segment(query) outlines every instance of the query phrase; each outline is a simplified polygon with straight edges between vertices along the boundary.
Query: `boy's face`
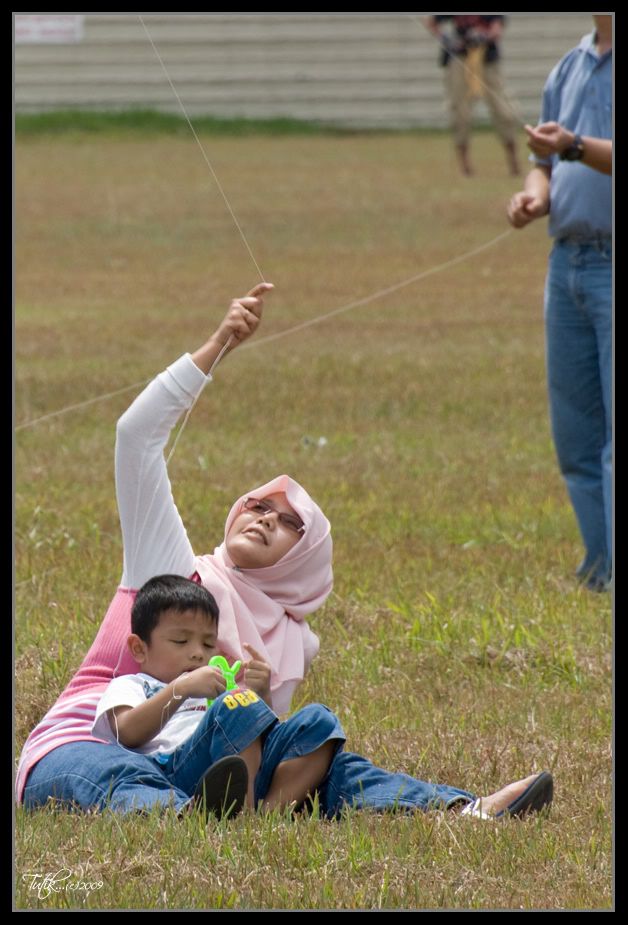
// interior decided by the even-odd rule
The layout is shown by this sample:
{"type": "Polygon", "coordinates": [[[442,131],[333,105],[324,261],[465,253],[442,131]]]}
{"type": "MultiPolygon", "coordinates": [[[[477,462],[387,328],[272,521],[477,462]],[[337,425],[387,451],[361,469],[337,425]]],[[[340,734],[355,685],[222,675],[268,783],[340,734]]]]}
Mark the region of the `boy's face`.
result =
{"type": "Polygon", "coordinates": [[[201,611],[191,610],[180,612],[173,610],[166,610],[160,616],[158,624],[153,630],[148,645],[133,634],[129,638],[129,647],[134,658],[139,662],[142,671],[166,683],[170,683],[182,674],[206,665],[211,657],[217,654],[217,623],[201,611]]]}

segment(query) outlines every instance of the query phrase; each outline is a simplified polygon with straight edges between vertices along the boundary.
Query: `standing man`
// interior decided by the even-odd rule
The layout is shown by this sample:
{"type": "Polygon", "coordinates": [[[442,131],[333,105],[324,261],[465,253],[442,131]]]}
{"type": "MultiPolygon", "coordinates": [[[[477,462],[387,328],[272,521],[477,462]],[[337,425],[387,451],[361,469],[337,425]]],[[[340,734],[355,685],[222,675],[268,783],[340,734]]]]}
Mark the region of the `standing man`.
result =
{"type": "Polygon", "coordinates": [[[612,16],[594,15],[595,30],[561,60],[549,76],[544,90],[541,123],[536,129],[526,128],[535,166],[526,178],[524,190],[514,195],[508,206],[508,218],[517,229],[549,213],[549,234],[556,240],[550,255],[545,294],[546,349],[551,426],[560,468],[567,486],[585,547],[585,555],[576,573],[590,590],[601,591],[610,588],[612,561],[612,176],[612,16]]]}
{"type": "Polygon", "coordinates": [[[425,21],[426,28],[439,40],[442,47],[440,62],[444,69],[446,90],[449,102],[451,123],[459,166],[464,175],[469,176],[473,173],[469,156],[469,142],[472,110],[475,99],[483,96],[492,116],[495,127],[505,147],[510,174],[517,175],[519,171],[515,143],[518,120],[505,94],[500,73],[500,43],[506,18],[502,15],[457,15],[447,14],[428,17],[425,21]],[[453,37],[443,33],[441,26],[450,19],[453,24],[453,37]]]}

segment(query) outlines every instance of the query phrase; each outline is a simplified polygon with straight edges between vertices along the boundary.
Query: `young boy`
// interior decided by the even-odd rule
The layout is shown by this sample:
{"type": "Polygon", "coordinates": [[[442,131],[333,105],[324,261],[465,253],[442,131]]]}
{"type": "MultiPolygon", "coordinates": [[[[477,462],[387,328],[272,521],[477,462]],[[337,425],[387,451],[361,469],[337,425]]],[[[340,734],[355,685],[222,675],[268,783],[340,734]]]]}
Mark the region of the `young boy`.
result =
{"type": "MultiPolygon", "coordinates": [[[[212,595],[201,585],[180,576],[166,575],[148,580],[138,592],[131,614],[130,652],[143,671],[113,679],[98,704],[92,734],[150,757],[156,764],[155,770],[168,778],[180,806],[182,796],[189,795],[191,805],[202,802],[207,810],[219,815],[235,813],[245,804],[254,807],[254,783],[261,763],[262,739],[279,720],[264,700],[270,700],[270,667],[251,646],[246,646],[253,658],[244,666],[244,687],[226,693],[222,672],[206,663],[217,653],[218,607],[212,595]],[[216,701],[207,709],[207,699],[216,701]]],[[[297,779],[286,789],[285,775],[275,774],[265,795],[264,806],[268,808],[305,798],[324,776],[332,756],[331,743],[324,743],[318,761],[315,752],[300,785],[297,779]]]]}

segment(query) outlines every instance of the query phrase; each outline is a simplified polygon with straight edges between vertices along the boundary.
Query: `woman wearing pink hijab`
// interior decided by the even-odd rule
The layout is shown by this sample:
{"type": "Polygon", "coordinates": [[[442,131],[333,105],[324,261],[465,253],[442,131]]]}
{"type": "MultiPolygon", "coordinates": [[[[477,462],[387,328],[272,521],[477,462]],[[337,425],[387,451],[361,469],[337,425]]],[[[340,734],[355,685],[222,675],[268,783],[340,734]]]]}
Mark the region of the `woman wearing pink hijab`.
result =
{"type": "Polygon", "coordinates": [[[210,555],[195,558],[195,572],[215,597],[220,611],[219,645],[224,653],[234,659],[245,659],[244,643],[254,648],[272,668],[271,682],[272,704],[276,713],[288,712],[295,687],[303,678],[319,648],[319,638],[312,632],[304,618],[322,605],[332,588],[332,545],[329,521],[300,485],[288,476],[282,475],[237,500],[227,517],[224,542],[210,555]],[[277,562],[272,541],[276,538],[290,542],[296,537],[297,541],[277,562]],[[261,560],[270,564],[254,565],[261,560]]]}
{"type": "MultiPolygon", "coordinates": [[[[170,805],[181,811],[194,795],[176,792],[152,759],[94,737],[91,732],[99,699],[113,677],[138,673],[139,667],[129,652],[130,612],[138,589],[149,579],[162,574],[180,575],[202,583],[213,595],[220,611],[218,646],[227,658],[245,661],[241,684],[254,690],[260,685],[259,672],[270,673],[271,709],[261,701],[247,713],[246,729],[239,723],[230,742],[227,735],[233,719],[219,697],[214,706],[228,742],[222,749],[234,756],[254,743],[262,753],[262,762],[255,781],[255,795],[262,800],[271,785],[285,780],[284,802],[298,801],[317,788],[323,813],[333,817],[346,805],[411,809],[468,804],[469,812],[522,812],[551,801],[551,777],[546,773],[520,781],[485,799],[482,810],[475,807],[473,794],[455,788],[426,783],[405,775],[386,772],[360,756],[343,751],[345,737],[337,718],[325,706],[311,705],[281,724],[274,714],[288,712],[292,695],[319,649],[319,641],[304,619],[322,605],[332,589],[332,545],[329,522],[305,490],[284,474],[238,498],[228,514],[223,542],[211,555],[195,556],[172,496],[164,450],[173,427],[211,379],[211,371],[223,355],[250,337],[259,325],[264,296],[274,287],[264,282],[234,302],[217,331],[193,355],[185,354],[148,385],[118,422],[116,449],[116,489],[123,537],[124,563],[122,580],[94,642],[77,673],[24,745],[17,772],[16,797],[30,807],[41,805],[50,797],[84,808],[108,806],[120,812],[170,805]]],[[[217,775],[216,787],[227,783],[217,775]]]]}

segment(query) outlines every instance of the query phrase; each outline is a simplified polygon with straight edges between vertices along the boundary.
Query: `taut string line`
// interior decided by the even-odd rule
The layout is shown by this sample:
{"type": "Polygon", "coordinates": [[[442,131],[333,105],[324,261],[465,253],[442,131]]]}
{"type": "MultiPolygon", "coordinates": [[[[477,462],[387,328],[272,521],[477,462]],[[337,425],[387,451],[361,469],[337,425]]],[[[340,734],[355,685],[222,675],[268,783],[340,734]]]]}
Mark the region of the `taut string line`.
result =
{"type": "MultiPolygon", "coordinates": [[[[384,297],[409,286],[429,276],[443,271],[488,249],[513,233],[513,229],[508,229],[491,240],[446,262],[423,271],[397,283],[323,314],[268,336],[248,341],[240,347],[238,352],[251,348],[252,349],[305,329],[342,313],[384,297]]],[[[125,387],[58,410],[21,424],[16,427],[16,431],[31,427],[42,422],[71,411],[80,409],[147,384],[154,376],[132,384],[125,387]]]]}

